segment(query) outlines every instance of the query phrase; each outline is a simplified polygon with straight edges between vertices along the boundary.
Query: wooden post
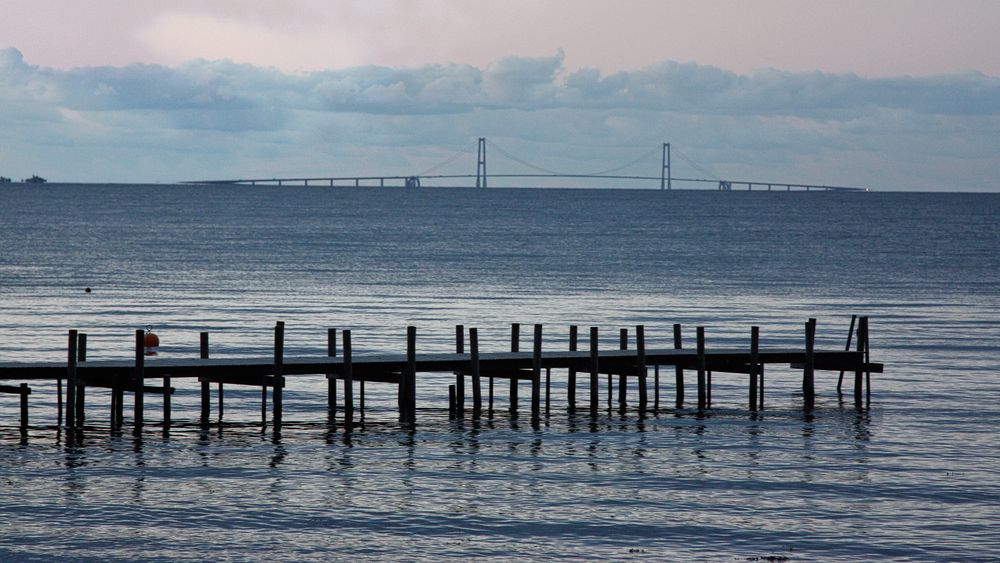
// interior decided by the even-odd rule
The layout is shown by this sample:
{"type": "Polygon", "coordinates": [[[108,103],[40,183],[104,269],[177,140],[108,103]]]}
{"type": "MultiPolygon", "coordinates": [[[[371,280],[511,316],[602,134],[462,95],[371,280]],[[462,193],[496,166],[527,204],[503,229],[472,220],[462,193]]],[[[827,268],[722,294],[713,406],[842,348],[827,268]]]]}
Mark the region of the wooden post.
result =
{"type": "Polygon", "coordinates": [[[478,336],[478,332],[477,328],[469,328],[469,338],[471,358],[471,369],[473,393],[473,400],[474,418],[480,418],[482,407],[482,393],[481,388],[479,355],[478,336]]]}
{"type": "Polygon", "coordinates": [[[590,327],[590,406],[591,416],[596,416],[598,411],[598,398],[599,358],[598,327],[590,327]]]}
{"type": "MultiPolygon", "coordinates": [[[[207,427],[209,423],[210,401],[210,383],[206,380],[201,380],[201,413],[200,422],[202,427],[207,427]]],[[[209,332],[200,332],[200,359],[209,359],[209,332]]]]}
{"type": "Polygon", "coordinates": [[[348,425],[353,421],[354,402],[353,401],[353,383],[352,360],[351,330],[346,329],[341,331],[343,342],[343,383],[345,420],[348,425]]]}
{"type": "MultiPolygon", "coordinates": [[[[619,388],[618,399],[619,409],[623,411],[626,409],[627,403],[626,396],[627,376],[624,369],[619,375],[619,388]]],[[[625,327],[620,330],[620,350],[628,350],[628,331],[625,327]]],[[[611,376],[609,373],[609,409],[611,405],[610,388],[611,376]]]]}
{"type": "Polygon", "coordinates": [[[536,422],[540,419],[540,395],[542,343],[543,331],[543,324],[534,324],[533,345],[531,395],[531,412],[532,420],[536,422]]]}
{"type": "Polygon", "coordinates": [[[764,388],[765,390],[764,382],[765,366],[762,362],[759,367],[759,383],[760,387],[759,400],[759,408],[762,409],[764,408],[764,388]]]}
{"type": "MultiPolygon", "coordinates": [[[[857,317],[857,314],[852,314],[848,335],[845,347],[845,351],[850,351],[852,342],[852,338],[857,317]]],[[[841,370],[839,374],[837,388],[838,396],[841,394],[844,375],[845,371],[841,370]]]]}
{"type": "Polygon", "coordinates": [[[449,418],[454,418],[456,415],[456,387],[453,383],[448,386],[449,400],[449,418]]]}
{"type": "Polygon", "coordinates": [[[415,398],[416,388],[415,382],[416,376],[416,326],[407,326],[407,367],[405,377],[407,384],[407,389],[406,422],[411,423],[415,422],[416,396],[415,398]]]}
{"type": "Polygon", "coordinates": [[[133,381],[135,386],[134,393],[134,435],[140,435],[144,421],[143,422],[144,408],[144,338],[145,334],[142,329],[135,330],[135,367],[133,381]]]}
{"type": "MultiPolygon", "coordinates": [[[[455,375],[456,399],[456,415],[460,417],[464,416],[465,379],[465,374],[460,370],[456,370],[455,375]]],[[[464,340],[465,332],[464,325],[459,324],[455,326],[456,334],[456,353],[461,355],[465,353],[465,347],[464,340]]]]}
{"type": "Polygon", "coordinates": [[[659,411],[660,395],[660,385],[659,364],[654,364],[654,411],[659,411]]]}
{"type": "Polygon", "coordinates": [[[751,347],[749,383],[749,407],[752,411],[757,409],[758,374],[759,356],[759,326],[751,326],[751,347]]]}
{"type": "Polygon", "coordinates": [[[705,340],[705,332],[703,326],[698,326],[696,330],[697,346],[697,371],[698,393],[698,409],[704,409],[707,403],[706,384],[706,363],[705,340]]]}
{"type": "MultiPolygon", "coordinates": [[[[567,396],[568,408],[571,413],[575,410],[577,379],[577,370],[571,367],[568,371],[567,396]]],[[[573,352],[578,350],[578,325],[571,325],[569,336],[569,351],[573,352]]]]}
{"type": "MultiPolygon", "coordinates": [[[[85,402],[86,386],[78,381],[76,396],[76,421],[78,425],[82,427],[85,422],[85,402]]],[[[78,364],[86,362],[87,354],[87,335],[84,333],[78,333],[78,364]]]]}
{"type": "Polygon", "coordinates": [[[870,394],[871,388],[870,384],[871,376],[871,371],[868,365],[870,362],[870,343],[869,339],[870,335],[868,323],[868,317],[866,316],[861,318],[860,322],[863,327],[864,343],[864,357],[866,380],[866,402],[870,402],[870,394]]]}
{"type": "Polygon", "coordinates": [[[638,380],[639,400],[639,408],[640,414],[646,412],[648,401],[647,370],[645,352],[644,329],[644,325],[638,325],[635,327],[636,335],[636,346],[637,354],[636,367],[638,380]]]}
{"type": "Polygon", "coordinates": [[[814,381],[814,353],[816,322],[816,318],[810,318],[805,325],[805,360],[803,374],[803,396],[806,408],[811,408],[814,403],[815,392],[814,381]]]}
{"type": "MultiPolygon", "coordinates": [[[[336,394],[337,390],[336,375],[332,371],[326,374],[327,381],[328,403],[328,412],[332,414],[336,414],[337,402],[336,394]]],[[[337,353],[336,336],[337,330],[329,327],[327,335],[327,357],[336,357],[337,353]]]]}
{"type": "Polygon", "coordinates": [[[171,384],[171,377],[167,375],[162,378],[164,390],[163,397],[163,417],[164,431],[167,431],[171,423],[171,415],[172,417],[171,408],[172,408],[171,401],[172,397],[171,384]]]}
{"type": "MultiPolygon", "coordinates": [[[[678,364],[675,368],[675,380],[676,408],[683,408],[684,398],[684,369],[678,364]]],[[[678,350],[682,349],[682,328],[680,324],[673,324],[673,331],[674,348],[678,350]]]]}
{"type": "Polygon", "coordinates": [[[706,401],[708,406],[711,406],[712,400],[712,370],[706,370],[706,401]]]}
{"type": "Polygon", "coordinates": [[[77,371],[78,353],[77,349],[78,343],[78,334],[77,330],[70,330],[68,338],[67,371],[66,402],[66,422],[67,428],[72,429],[76,427],[76,409],[77,371]]]}
{"type": "MultiPolygon", "coordinates": [[[[515,377],[511,377],[509,384],[509,411],[512,416],[516,416],[518,407],[518,386],[519,380],[515,377]]],[[[515,353],[519,352],[520,331],[520,323],[511,323],[511,352],[515,353]]]]}
{"type": "Polygon", "coordinates": [[[282,421],[283,397],[283,368],[284,340],[285,326],[283,321],[278,321],[275,326],[274,331],[274,385],[272,389],[273,409],[273,419],[276,427],[280,425],[282,421]]]}
{"type": "Polygon", "coordinates": [[[29,425],[28,408],[28,396],[31,391],[26,383],[22,383],[19,385],[20,421],[20,429],[22,433],[27,431],[29,425]]]}

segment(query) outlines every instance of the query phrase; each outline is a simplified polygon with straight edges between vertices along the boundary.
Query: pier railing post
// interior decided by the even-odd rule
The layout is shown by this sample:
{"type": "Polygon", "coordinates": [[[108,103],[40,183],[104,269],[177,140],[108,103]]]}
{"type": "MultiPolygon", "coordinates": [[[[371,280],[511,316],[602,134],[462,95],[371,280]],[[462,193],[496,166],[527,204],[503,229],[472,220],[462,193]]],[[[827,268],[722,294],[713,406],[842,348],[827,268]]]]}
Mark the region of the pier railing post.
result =
{"type": "MultiPolygon", "coordinates": [[[[343,383],[345,423],[349,428],[353,421],[354,406],[353,397],[353,376],[352,353],[351,330],[346,329],[341,331],[343,343],[343,383]]],[[[402,384],[399,389],[402,390],[402,384]]]]}
{"type": "Polygon", "coordinates": [[[76,411],[75,407],[76,403],[77,377],[78,347],[78,334],[77,330],[70,330],[68,337],[67,368],[66,403],[66,424],[67,428],[72,429],[76,427],[76,411]]]}
{"type": "Polygon", "coordinates": [[[537,422],[540,418],[540,399],[541,391],[540,387],[541,375],[541,362],[542,348],[543,324],[535,324],[533,338],[532,375],[531,387],[532,391],[531,402],[531,411],[532,421],[537,422]]]}
{"type": "MultiPolygon", "coordinates": [[[[516,416],[518,408],[518,387],[519,381],[515,373],[509,382],[509,411],[512,417],[516,416]]],[[[520,323],[511,323],[511,334],[510,351],[513,353],[519,353],[520,331],[520,323]]]]}
{"type": "Polygon", "coordinates": [[[598,327],[590,327],[590,412],[592,417],[597,416],[599,399],[598,396],[599,391],[598,387],[599,371],[599,345],[598,341],[599,337],[598,331],[598,327]]]}
{"type": "MultiPolygon", "coordinates": [[[[676,408],[682,408],[684,401],[684,370],[679,361],[675,367],[675,382],[676,408]]],[[[674,349],[678,350],[682,349],[682,329],[681,324],[673,324],[673,339],[674,349]]]]}
{"type": "MultiPolygon", "coordinates": [[[[855,324],[857,319],[857,314],[852,314],[848,335],[845,347],[845,351],[850,351],[852,342],[852,338],[854,331],[855,324]]],[[[841,370],[839,374],[837,388],[838,396],[841,395],[842,390],[842,386],[845,370],[841,370]]]]}
{"type": "Polygon", "coordinates": [[[810,408],[814,405],[815,394],[814,371],[814,354],[816,323],[816,318],[810,318],[805,325],[805,359],[803,373],[803,396],[806,408],[810,408]]]}
{"type": "Polygon", "coordinates": [[[144,422],[143,418],[144,412],[144,372],[145,334],[142,329],[135,330],[135,364],[133,382],[135,386],[134,393],[134,433],[137,435],[141,434],[142,427],[144,422]]]}
{"type": "MultiPolygon", "coordinates": [[[[207,427],[209,422],[210,404],[210,383],[207,378],[202,378],[200,382],[201,409],[200,418],[201,427],[207,427]]],[[[199,345],[200,359],[209,359],[209,332],[201,332],[199,345]]]]}
{"type": "Polygon", "coordinates": [[[759,326],[751,326],[751,350],[749,372],[749,406],[750,410],[757,410],[758,375],[759,357],[759,326]]]}
{"type": "MultiPolygon", "coordinates": [[[[627,370],[623,368],[619,375],[618,402],[620,411],[625,411],[627,404],[627,370]]],[[[628,328],[621,328],[619,332],[619,350],[628,350],[628,328]]],[[[611,407],[611,376],[609,373],[608,378],[609,389],[608,406],[611,407]]]]}
{"type": "MultiPolygon", "coordinates": [[[[336,374],[332,372],[326,374],[328,399],[327,403],[328,411],[331,415],[335,415],[337,407],[337,400],[336,395],[337,391],[336,374]]],[[[336,357],[337,353],[337,328],[328,328],[327,333],[327,357],[336,357]]]]}
{"type": "MultiPolygon", "coordinates": [[[[577,370],[571,366],[568,370],[567,395],[568,410],[571,412],[575,411],[577,377],[577,370]]],[[[571,325],[569,335],[569,351],[574,352],[578,350],[578,325],[571,325]]]]}
{"type": "MultiPolygon", "coordinates": [[[[455,377],[456,399],[456,415],[463,418],[464,414],[465,382],[465,373],[461,370],[455,370],[455,377]]],[[[464,325],[459,324],[455,326],[456,346],[456,353],[461,355],[465,353],[464,337],[465,333],[464,325]]]]}
{"type": "Polygon", "coordinates": [[[647,371],[645,352],[644,325],[637,325],[635,328],[636,333],[635,337],[637,354],[636,365],[636,373],[638,380],[639,402],[640,415],[646,411],[648,402],[647,371]]]}
{"type": "MultiPolygon", "coordinates": [[[[75,406],[76,412],[76,424],[82,427],[85,422],[85,405],[86,385],[78,379],[78,383],[76,391],[76,402],[75,406]]],[[[87,335],[84,333],[78,333],[78,350],[77,352],[78,364],[86,362],[87,354],[87,335]]]]}
{"type": "Polygon", "coordinates": [[[284,382],[283,371],[284,343],[285,325],[283,321],[278,321],[275,326],[274,331],[274,372],[272,392],[273,404],[273,418],[276,429],[282,423],[283,398],[283,386],[284,382]]]}
{"type": "Polygon", "coordinates": [[[705,339],[705,330],[703,326],[696,327],[697,351],[697,373],[698,395],[698,409],[705,409],[707,401],[706,386],[706,362],[705,339]]]}
{"type": "Polygon", "coordinates": [[[405,422],[410,423],[415,422],[416,394],[416,326],[407,326],[407,366],[404,377],[407,389],[406,396],[406,405],[405,422]]]}
{"type": "Polygon", "coordinates": [[[480,371],[479,349],[478,340],[478,332],[477,328],[469,328],[470,360],[470,371],[472,376],[473,398],[473,414],[475,418],[480,418],[482,407],[482,397],[480,371]]]}

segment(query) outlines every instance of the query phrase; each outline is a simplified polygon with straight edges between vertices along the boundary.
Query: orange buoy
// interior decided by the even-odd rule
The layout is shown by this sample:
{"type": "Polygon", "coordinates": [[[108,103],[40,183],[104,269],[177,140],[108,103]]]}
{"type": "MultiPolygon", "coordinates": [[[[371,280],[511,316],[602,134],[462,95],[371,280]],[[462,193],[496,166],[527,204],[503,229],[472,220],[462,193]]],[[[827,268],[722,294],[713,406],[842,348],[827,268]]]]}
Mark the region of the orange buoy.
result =
{"type": "Polygon", "coordinates": [[[157,335],[152,332],[152,326],[147,326],[144,338],[145,355],[150,356],[157,354],[157,349],[160,343],[157,335]]]}

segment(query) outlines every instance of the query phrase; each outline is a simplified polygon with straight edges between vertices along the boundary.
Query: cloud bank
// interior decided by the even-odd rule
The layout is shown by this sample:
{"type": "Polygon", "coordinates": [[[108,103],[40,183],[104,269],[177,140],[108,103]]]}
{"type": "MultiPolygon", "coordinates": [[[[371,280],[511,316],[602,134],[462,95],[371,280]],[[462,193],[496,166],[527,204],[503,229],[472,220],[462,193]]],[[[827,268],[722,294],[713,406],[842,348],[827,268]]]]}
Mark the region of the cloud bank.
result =
{"type": "MultiPolygon", "coordinates": [[[[173,181],[200,178],[264,176],[416,173],[465,148],[472,152],[442,172],[474,172],[475,137],[485,136],[545,167],[582,172],[629,161],[666,141],[720,177],[925,189],[996,190],[988,183],[1000,160],[1000,79],[973,72],[946,76],[866,78],[851,74],[803,73],[769,70],[739,74],[710,66],[666,61],[638,69],[607,74],[588,68],[567,73],[562,51],[546,57],[501,59],[482,68],[459,64],[394,67],[369,66],[295,74],[234,62],[198,60],[174,67],[141,64],[57,70],[30,64],[16,48],[0,49],[0,175],[20,177],[36,173],[67,181],[173,181]]],[[[525,172],[521,165],[492,154],[491,171],[525,172]]],[[[658,175],[658,154],[625,172],[658,175]]],[[[681,162],[677,163],[676,175],[702,176],[681,162]]]]}

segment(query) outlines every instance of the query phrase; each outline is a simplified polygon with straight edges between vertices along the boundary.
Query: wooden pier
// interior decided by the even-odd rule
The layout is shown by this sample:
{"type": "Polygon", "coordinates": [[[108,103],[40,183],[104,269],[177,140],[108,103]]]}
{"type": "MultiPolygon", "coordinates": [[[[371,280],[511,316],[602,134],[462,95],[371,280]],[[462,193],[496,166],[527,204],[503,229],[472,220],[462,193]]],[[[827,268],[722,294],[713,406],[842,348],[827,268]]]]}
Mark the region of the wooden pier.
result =
{"type": "Polygon", "coordinates": [[[417,328],[406,327],[406,353],[353,356],[351,330],[339,330],[328,329],[326,356],[286,358],[284,354],[284,323],[278,322],[274,329],[274,348],[272,356],[240,359],[214,359],[209,356],[209,334],[201,333],[199,358],[159,358],[146,362],[143,330],[135,331],[135,358],[125,361],[86,361],[86,335],[69,330],[66,362],[0,362],[0,381],[19,381],[19,385],[0,385],[0,393],[14,393],[20,396],[22,432],[28,428],[29,384],[56,384],[58,392],[58,425],[76,429],[84,426],[87,387],[111,389],[110,428],[121,428],[126,392],[132,395],[134,430],[141,433],[145,418],[145,394],[163,395],[162,426],[171,425],[172,381],[195,378],[201,385],[201,425],[208,425],[211,411],[211,384],[217,384],[216,398],[220,420],[223,412],[223,389],[226,384],[261,388],[261,421],[281,425],[284,388],[297,377],[326,376],[329,415],[341,410],[348,425],[355,419],[356,404],[363,411],[366,384],[391,385],[396,392],[400,421],[411,424],[416,421],[416,394],[418,374],[437,373],[452,374],[455,382],[440,391],[453,417],[464,417],[468,409],[473,417],[494,416],[495,380],[506,380],[509,415],[518,416],[520,382],[530,382],[530,416],[533,423],[551,415],[551,386],[553,369],[566,373],[566,409],[587,411],[595,417],[601,409],[602,376],[606,376],[606,408],[613,409],[613,392],[617,382],[618,410],[627,410],[630,390],[639,416],[662,411],[660,367],[674,367],[672,410],[685,408],[686,371],[696,374],[697,401],[691,406],[703,411],[712,407],[712,373],[738,374],[747,378],[749,409],[763,409],[765,365],[782,364],[801,371],[804,408],[813,408],[816,393],[815,372],[839,370],[838,395],[845,371],[854,374],[853,393],[856,404],[870,400],[870,373],[882,373],[883,365],[870,362],[867,316],[852,320],[844,350],[819,350],[815,349],[816,319],[809,319],[804,326],[804,348],[760,349],[759,327],[751,327],[748,348],[708,348],[704,327],[696,327],[696,346],[683,348],[680,324],[673,325],[673,348],[646,348],[646,326],[635,326],[630,349],[628,329],[620,329],[618,349],[599,348],[600,327],[590,327],[588,342],[581,342],[578,326],[570,326],[565,350],[544,349],[544,326],[533,325],[531,351],[521,351],[521,325],[512,324],[509,352],[480,352],[477,329],[456,325],[454,353],[417,353],[417,328]],[[582,388],[589,400],[582,404],[576,400],[582,388]],[[62,380],[66,380],[65,410],[63,406],[62,380]]]}

